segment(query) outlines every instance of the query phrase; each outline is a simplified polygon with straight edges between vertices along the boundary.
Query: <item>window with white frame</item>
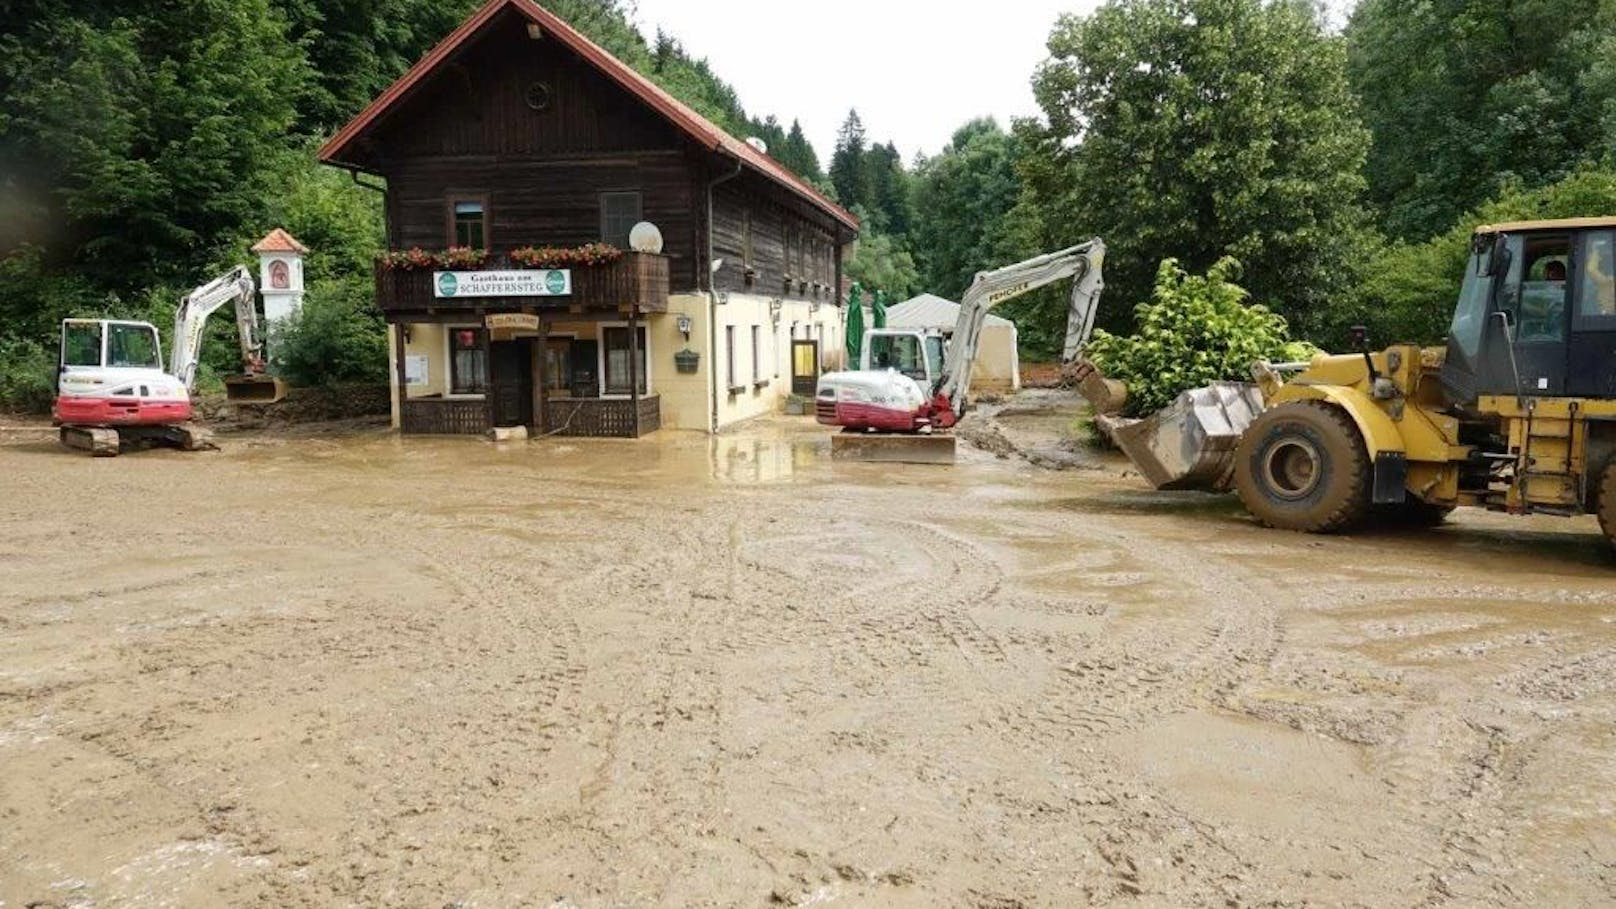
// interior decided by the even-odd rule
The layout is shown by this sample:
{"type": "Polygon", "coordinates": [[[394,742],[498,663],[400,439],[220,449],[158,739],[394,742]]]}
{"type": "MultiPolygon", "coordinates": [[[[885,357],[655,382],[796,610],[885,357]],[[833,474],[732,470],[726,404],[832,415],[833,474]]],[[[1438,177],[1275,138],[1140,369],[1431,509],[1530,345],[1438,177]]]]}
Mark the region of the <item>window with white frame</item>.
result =
{"type": "Polygon", "coordinates": [[[753,324],[751,330],[752,383],[757,384],[762,381],[762,369],[761,326],[753,324]]]}
{"type": "Polygon", "coordinates": [[[450,393],[454,395],[486,394],[488,382],[488,366],[487,353],[483,338],[484,330],[477,328],[450,328],[449,333],[450,359],[450,393]]]}
{"type": "MultiPolygon", "coordinates": [[[[631,394],[630,364],[631,360],[631,336],[627,326],[604,327],[602,334],[605,366],[605,394],[626,396],[631,394]]],[[[647,354],[645,326],[639,326],[636,330],[638,344],[637,381],[639,394],[648,394],[647,354]]]]}
{"type": "Polygon", "coordinates": [[[736,349],[735,338],[735,326],[730,325],[725,327],[726,347],[726,380],[728,388],[735,388],[737,384],[736,349]]]}

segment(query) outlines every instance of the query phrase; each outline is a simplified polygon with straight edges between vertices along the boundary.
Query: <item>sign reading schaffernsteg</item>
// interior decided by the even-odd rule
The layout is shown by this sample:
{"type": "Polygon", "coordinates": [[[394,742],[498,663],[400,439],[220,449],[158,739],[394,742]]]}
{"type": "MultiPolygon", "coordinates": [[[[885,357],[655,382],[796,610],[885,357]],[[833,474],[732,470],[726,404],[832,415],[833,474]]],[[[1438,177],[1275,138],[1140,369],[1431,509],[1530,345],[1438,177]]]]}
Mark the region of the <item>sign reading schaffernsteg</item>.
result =
{"type": "Polygon", "coordinates": [[[434,272],[434,290],[436,298],[524,297],[566,296],[572,293],[571,271],[567,269],[535,269],[527,270],[452,272],[434,272]]]}

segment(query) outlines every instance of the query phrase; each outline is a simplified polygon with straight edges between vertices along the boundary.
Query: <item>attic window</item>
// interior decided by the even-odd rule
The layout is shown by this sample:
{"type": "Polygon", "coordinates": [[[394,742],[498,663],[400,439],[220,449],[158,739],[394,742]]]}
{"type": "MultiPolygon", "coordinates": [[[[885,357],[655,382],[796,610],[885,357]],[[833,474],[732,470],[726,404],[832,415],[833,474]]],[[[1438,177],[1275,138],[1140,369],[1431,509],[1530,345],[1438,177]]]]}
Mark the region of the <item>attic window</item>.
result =
{"type": "Polygon", "coordinates": [[[533,82],[527,89],[525,96],[525,102],[529,108],[535,111],[543,111],[549,108],[551,101],[551,90],[546,82],[533,82]]]}

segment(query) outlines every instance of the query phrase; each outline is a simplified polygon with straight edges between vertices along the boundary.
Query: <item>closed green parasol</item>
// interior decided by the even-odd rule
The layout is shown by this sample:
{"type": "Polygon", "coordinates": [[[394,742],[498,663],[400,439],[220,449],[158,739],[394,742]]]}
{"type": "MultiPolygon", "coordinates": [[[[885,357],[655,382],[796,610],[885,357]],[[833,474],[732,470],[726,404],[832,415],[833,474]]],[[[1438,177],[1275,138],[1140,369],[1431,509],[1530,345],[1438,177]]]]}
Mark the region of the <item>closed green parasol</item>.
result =
{"type": "Polygon", "coordinates": [[[847,369],[858,369],[861,362],[862,345],[865,331],[863,312],[863,292],[859,283],[855,282],[851,287],[847,307],[845,333],[845,342],[848,359],[847,369]]]}
{"type": "Polygon", "coordinates": [[[878,330],[887,328],[886,294],[884,290],[876,290],[873,296],[872,311],[872,327],[878,330]]]}

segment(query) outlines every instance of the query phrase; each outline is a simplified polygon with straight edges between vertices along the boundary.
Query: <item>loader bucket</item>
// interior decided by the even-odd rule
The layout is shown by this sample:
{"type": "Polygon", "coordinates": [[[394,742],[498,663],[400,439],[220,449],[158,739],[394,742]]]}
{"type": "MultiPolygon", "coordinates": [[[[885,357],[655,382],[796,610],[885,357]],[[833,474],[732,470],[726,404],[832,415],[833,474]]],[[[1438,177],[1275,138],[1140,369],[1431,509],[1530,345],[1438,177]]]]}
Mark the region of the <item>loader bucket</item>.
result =
{"type": "Polygon", "coordinates": [[[1155,489],[1227,491],[1232,486],[1236,451],[1241,435],[1263,410],[1263,399],[1256,385],[1244,383],[1223,382],[1185,392],[1172,405],[1147,418],[1135,420],[1102,415],[1095,420],[1155,489]]]}
{"type": "Polygon", "coordinates": [[[832,460],[950,465],[955,464],[956,440],[952,433],[913,434],[872,433],[844,431],[832,436],[832,460]]]}
{"type": "Polygon", "coordinates": [[[286,394],[286,385],[281,379],[265,375],[236,375],[224,377],[227,400],[233,403],[271,404],[282,400],[286,394]]]}

